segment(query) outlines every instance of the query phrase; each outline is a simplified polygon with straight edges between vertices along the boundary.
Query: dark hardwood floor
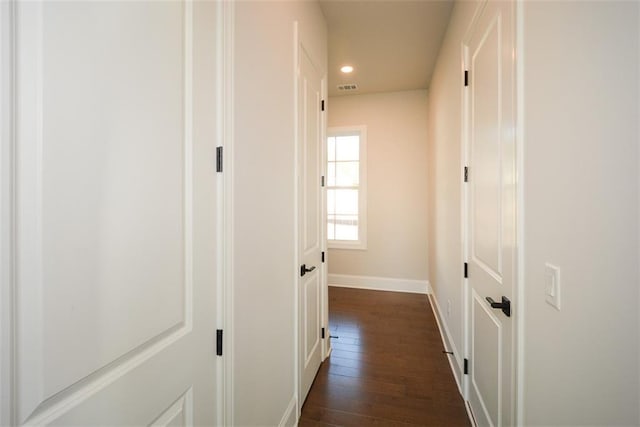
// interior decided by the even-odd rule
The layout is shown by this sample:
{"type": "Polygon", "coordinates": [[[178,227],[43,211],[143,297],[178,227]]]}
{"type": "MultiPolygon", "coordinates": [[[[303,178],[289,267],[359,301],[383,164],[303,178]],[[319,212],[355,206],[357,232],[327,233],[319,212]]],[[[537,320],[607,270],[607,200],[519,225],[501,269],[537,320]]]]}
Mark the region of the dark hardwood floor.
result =
{"type": "Polygon", "coordinates": [[[329,287],[330,333],[332,337],[332,354],[321,366],[303,407],[299,426],[403,426],[420,425],[443,426],[470,426],[463,402],[450,369],[433,313],[426,295],[329,287]]]}

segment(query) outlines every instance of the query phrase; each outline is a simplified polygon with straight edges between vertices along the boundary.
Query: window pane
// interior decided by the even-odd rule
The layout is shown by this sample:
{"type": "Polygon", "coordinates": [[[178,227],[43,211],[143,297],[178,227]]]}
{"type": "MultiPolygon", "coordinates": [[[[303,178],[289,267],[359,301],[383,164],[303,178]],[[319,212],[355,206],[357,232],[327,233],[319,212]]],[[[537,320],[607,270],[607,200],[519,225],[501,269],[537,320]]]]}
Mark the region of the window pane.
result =
{"type": "Polygon", "coordinates": [[[337,190],[329,189],[327,191],[327,212],[330,216],[331,215],[336,213],[335,198],[335,191],[337,190]]]}
{"type": "Polygon", "coordinates": [[[358,190],[348,189],[336,189],[331,191],[335,193],[335,206],[335,213],[337,214],[358,215],[358,190]]]}
{"type": "Polygon", "coordinates": [[[335,238],[335,215],[328,215],[327,230],[327,239],[330,240],[334,240],[335,238]]]}
{"type": "Polygon", "coordinates": [[[337,215],[334,220],[335,224],[334,226],[335,232],[335,240],[358,241],[358,219],[356,215],[337,215]]]}
{"type": "Polygon", "coordinates": [[[331,187],[336,185],[336,163],[334,162],[329,162],[327,166],[327,186],[331,187]]]}
{"type": "MultiPolygon", "coordinates": [[[[328,185],[347,186],[358,186],[359,182],[359,162],[337,162],[332,165],[335,165],[333,169],[336,174],[335,181],[334,179],[335,184],[331,184],[330,180],[328,185]]],[[[331,170],[331,163],[329,166],[329,170],[331,170]]]]}
{"type": "Polygon", "coordinates": [[[328,142],[327,146],[328,150],[327,156],[328,161],[334,161],[335,159],[335,137],[328,137],[328,142]]]}
{"type": "Polygon", "coordinates": [[[359,133],[352,134],[350,130],[347,135],[335,135],[327,138],[327,187],[326,191],[327,201],[327,239],[335,241],[358,241],[360,237],[359,232],[359,208],[360,164],[360,137],[359,133]]]}
{"type": "Polygon", "coordinates": [[[336,137],[336,160],[349,161],[355,161],[359,160],[359,136],[355,135],[349,136],[340,136],[336,137]]]}

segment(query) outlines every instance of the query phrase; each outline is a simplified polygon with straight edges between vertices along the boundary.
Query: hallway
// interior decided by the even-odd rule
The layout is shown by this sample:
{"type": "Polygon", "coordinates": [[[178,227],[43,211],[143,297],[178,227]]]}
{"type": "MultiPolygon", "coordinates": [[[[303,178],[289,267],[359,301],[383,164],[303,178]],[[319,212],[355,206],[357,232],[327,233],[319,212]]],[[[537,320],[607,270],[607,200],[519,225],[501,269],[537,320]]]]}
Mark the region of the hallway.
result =
{"type": "Polygon", "coordinates": [[[331,355],[322,365],[303,407],[299,426],[350,425],[400,426],[417,425],[461,426],[469,424],[463,401],[458,391],[446,357],[437,325],[426,295],[329,287],[330,324],[333,349],[331,355]]]}
{"type": "Polygon", "coordinates": [[[552,1],[520,0],[180,0],[158,1],[0,0],[0,426],[356,426],[640,426],[640,0],[552,1]]]}

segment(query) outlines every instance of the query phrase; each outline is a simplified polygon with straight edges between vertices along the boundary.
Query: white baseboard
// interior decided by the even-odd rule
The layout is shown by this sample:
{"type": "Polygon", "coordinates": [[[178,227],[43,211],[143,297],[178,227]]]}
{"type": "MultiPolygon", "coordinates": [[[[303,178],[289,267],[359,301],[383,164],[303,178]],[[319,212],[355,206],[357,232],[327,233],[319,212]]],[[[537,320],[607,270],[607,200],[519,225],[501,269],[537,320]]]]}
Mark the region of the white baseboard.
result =
{"type": "Polygon", "coordinates": [[[283,415],[279,424],[279,427],[292,427],[297,426],[298,423],[296,406],[297,408],[297,399],[294,395],[291,400],[288,406],[283,415]]]}
{"type": "Polygon", "coordinates": [[[449,363],[459,390],[460,394],[464,396],[462,389],[462,373],[460,368],[461,364],[461,356],[452,338],[441,310],[436,297],[430,293],[429,298],[440,333],[446,351],[453,351],[453,357],[448,357],[449,363]]]}
{"type": "Polygon", "coordinates": [[[403,292],[425,294],[431,294],[431,289],[428,280],[421,280],[394,278],[333,274],[328,274],[328,280],[329,286],[342,287],[386,291],[403,292]]]}

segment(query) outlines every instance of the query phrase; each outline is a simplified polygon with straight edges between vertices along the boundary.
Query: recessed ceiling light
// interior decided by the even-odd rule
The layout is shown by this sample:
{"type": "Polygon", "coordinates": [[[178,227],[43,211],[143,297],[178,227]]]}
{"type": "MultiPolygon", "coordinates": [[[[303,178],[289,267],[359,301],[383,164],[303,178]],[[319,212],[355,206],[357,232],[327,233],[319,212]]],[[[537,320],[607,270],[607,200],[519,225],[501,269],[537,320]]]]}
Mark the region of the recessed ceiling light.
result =
{"type": "Polygon", "coordinates": [[[343,66],[342,66],[340,70],[344,73],[349,73],[353,72],[354,69],[353,66],[347,65],[343,66]]]}

